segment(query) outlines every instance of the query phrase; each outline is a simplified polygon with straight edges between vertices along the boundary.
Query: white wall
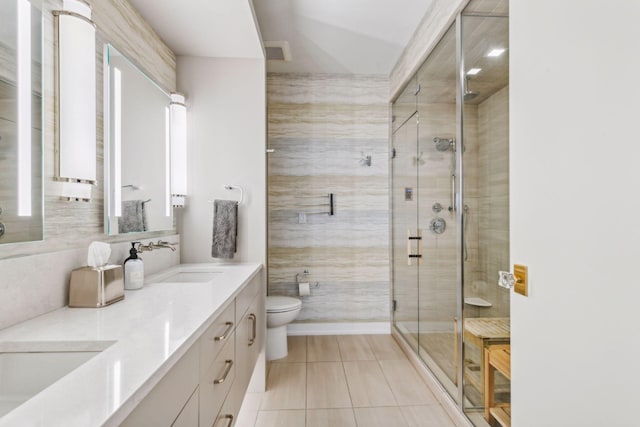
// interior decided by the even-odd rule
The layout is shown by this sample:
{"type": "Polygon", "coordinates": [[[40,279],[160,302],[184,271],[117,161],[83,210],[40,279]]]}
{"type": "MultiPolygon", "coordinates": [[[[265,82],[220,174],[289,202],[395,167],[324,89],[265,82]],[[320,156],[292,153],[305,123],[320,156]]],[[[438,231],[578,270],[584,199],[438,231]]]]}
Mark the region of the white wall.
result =
{"type": "Polygon", "coordinates": [[[634,269],[640,253],[640,143],[638,139],[640,49],[640,2],[625,0],[540,0],[536,1],[512,0],[510,4],[511,109],[510,155],[511,203],[511,262],[529,265],[530,297],[512,294],[512,381],[513,425],[520,426],[638,426],[638,381],[640,377],[640,322],[637,314],[640,298],[640,284],[634,269]]]}
{"type": "Polygon", "coordinates": [[[217,262],[211,255],[213,206],[208,200],[221,199],[237,199],[240,193],[223,189],[223,185],[238,185],[244,188],[244,202],[239,208],[238,249],[233,262],[266,262],[266,198],[265,143],[266,138],[265,63],[264,59],[245,59],[186,57],[178,57],[178,90],[186,95],[188,114],[188,205],[182,213],[179,228],[182,238],[186,243],[182,249],[182,262],[217,262]]]}

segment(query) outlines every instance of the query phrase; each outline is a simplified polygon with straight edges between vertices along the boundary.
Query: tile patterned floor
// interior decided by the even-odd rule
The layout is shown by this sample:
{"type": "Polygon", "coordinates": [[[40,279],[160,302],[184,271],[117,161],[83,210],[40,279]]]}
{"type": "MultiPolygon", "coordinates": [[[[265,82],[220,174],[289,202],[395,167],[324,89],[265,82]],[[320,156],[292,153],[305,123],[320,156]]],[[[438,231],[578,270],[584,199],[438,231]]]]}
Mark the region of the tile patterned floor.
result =
{"type": "Polygon", "coordinates": [[[267,389],[266,393],[249,393],[245,399],[241,413],[235,425],[241,427],[455,427],[454,423],[410,363],[398,345],[390,335],[360,335],[356,336],[289,336],[289,353],[287,357],[268,364],[267,389]]]}

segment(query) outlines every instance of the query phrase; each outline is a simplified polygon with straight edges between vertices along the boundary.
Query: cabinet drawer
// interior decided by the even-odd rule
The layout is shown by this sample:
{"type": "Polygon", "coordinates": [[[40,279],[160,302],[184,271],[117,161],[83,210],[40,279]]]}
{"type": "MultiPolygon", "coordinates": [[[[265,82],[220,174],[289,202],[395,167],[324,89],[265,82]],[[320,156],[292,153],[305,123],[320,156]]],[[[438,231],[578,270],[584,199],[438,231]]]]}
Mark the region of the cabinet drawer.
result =
{"type": "Polygon", "coordinates": [[[198,427],[199,419],[198,407],[199,399],[198,389],[196,389],[185,405],[178,417],[174,422],[171,427],[198,427]]]}
{"type": "Polygon", "coordinates": [[[249,306],[252,302],[259,289],[261,288],[261,275],[259,274],[252,279],[236,297],[236,311],[235,315],[236,319],[236,324],[238,324],[240,320],[244,315],[249,306]]]}
{"type": "Polygon", "coordinates": [[[170,427],[178,416],[186,403],[193,394],[198,384],[198,367],[199,345],[194,345],[171,369],[141,402],[125,420],[120,427],[170,427]]]}
{"type": "Polygon", "coordinates": [[[236,396],[233,390],[234,385],[228,395],[219,413],[214,422],[213,427],[230,427],[234,425],[236,421],[238,413],[236,409],[238,405],[236,403],[236,396]]]}
{"type": "Polygon", "coordinates": [[[210,327],[205,331],[200,340],[200,363],[201,367],[200,371],[201,375],[207,371],[220,351],[230,339],[233,333],[235,326],[235,307],[233,301],[216,319],[210,327]]]}
{"type": "Polygon", "coordinates": [[[228,342],[219,353],[210,367],[200,379],[200,426],[209,426],[213,425],[216,416],[219,412],[236,375],[235,344],[235,333],[229,337],[228,342]]]}

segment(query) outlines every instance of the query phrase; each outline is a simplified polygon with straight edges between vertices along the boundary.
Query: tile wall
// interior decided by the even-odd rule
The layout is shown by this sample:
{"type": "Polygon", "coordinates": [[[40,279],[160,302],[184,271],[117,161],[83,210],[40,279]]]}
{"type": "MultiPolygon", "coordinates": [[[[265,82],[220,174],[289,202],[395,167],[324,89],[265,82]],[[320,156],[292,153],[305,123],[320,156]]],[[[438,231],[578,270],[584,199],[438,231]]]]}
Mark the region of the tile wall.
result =
{"type": "Polygon", "coordinates": [[[388,138],[389,134],[388,79],[380,76],[311,75],[301,74],[269,74],[267,78],[268,130],[268,148],[276,150],[268,158],[268,240],[269,294],[297,295],[296,274],[309,270],[308,280],[312,283],[311,296],[303,297],[303,308],[297,322],[376,322],[389,320],[389,261],[388,138]],[[329,193],[335,193],[335,216],[329,216],[327,206],[329,193]],[[372,158],[371,166],[364,165],[360,160],[369,154],[372,158]]]}
{"type": "Polygon", "coordinates": [[[479,315],[495,317],[509,317],[510,310],[509,293],[506,289],[497,286],[498,270],[510,271],[509,250],[509,123],[508,109],[509,88],[505,87],[480,104],[477,111],[479,148],[478,153],[478,201],[477,212],[478,238],[478,260],[479,274],[474,275],[469,293],[478,292],[478,296],[494,304],[490,310],[480,309],[479,315]]]}

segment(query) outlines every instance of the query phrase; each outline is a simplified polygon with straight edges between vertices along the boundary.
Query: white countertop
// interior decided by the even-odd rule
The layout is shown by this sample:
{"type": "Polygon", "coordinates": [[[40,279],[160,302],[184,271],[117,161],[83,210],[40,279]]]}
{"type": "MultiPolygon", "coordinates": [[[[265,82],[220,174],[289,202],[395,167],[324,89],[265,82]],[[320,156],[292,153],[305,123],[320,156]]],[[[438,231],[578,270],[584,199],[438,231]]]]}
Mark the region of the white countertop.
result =
{"type": "Polygon", "coordinates": [[[105,350],[0,419],[0,426],[39,427],[75,427],[116,426],[126,417],[191,346],[248,281],[261,270],[261,264],[183,264],[149,277],[144,282],[159,280],[176,272],[198,269],[222,272],[210,283],[152,283],[137,291],[125,291],[125,300],[103,308],[63,308],[0,331],[0,351],[17,351],[22,347],[47,349],[53,345],[59,350],[105,350]]]}

